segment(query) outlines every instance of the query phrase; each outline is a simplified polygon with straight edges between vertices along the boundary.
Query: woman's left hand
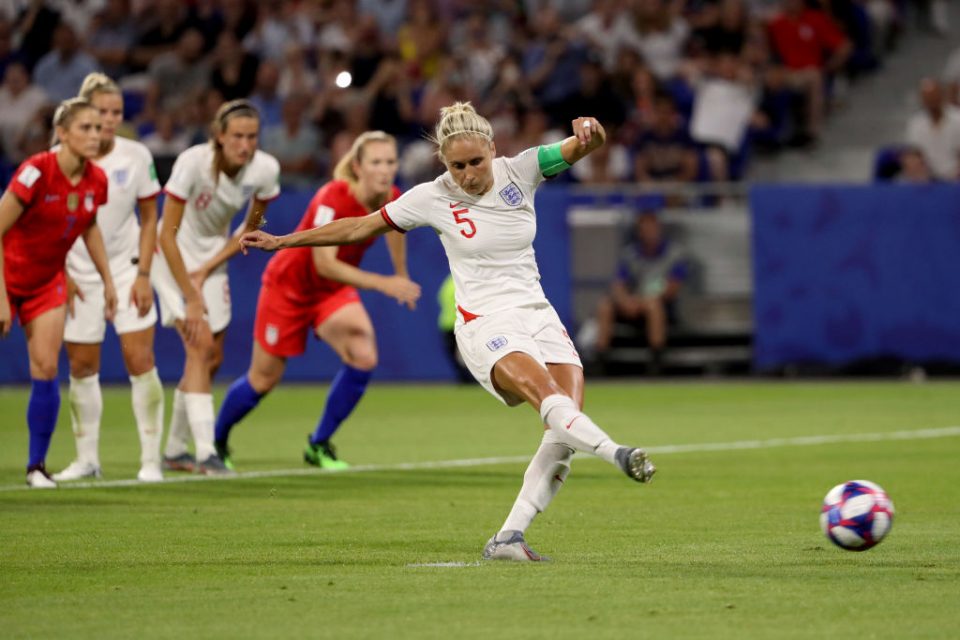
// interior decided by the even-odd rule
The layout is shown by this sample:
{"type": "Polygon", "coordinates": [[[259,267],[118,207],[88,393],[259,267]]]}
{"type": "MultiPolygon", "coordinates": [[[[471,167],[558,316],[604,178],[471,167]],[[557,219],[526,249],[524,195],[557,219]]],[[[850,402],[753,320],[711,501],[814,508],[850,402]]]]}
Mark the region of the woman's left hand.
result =
{"type": "Polygon", "coordinates": [[[598,148],[603,145],[606,139],[606,131],[596,118],[587,116],[575,118],[572,122],[574,136],[578,139],[580,146],[588,151],[598,148]]]}

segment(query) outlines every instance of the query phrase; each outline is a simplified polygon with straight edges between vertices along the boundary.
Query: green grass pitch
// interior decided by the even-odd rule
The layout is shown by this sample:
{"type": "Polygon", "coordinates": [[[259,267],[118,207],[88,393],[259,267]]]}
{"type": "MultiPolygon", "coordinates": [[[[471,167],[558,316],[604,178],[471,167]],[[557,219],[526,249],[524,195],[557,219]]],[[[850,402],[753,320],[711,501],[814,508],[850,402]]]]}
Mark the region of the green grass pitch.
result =
{"type": "MultiPolygon", "coordinates": [[[[326,386],[291,386],[279,388],[233,433],[234,458],[240,472],[292,471],[238,479],[40,491],[22,491],[26,451],[25,388],[0,388],[0,638],[169,638],[174,637],[303,638],[956,638],[960,614],[960,434],[942,430],[960,424],[960,389],[955,382],[797,384],[759,383],[588,384],[587,412],[617,440],[652,447],[659,472],[651,486],[638,485],[607,464],[577,454],[567,486],[527,533],[531,546],[554,559],[543,565],[478,563],[483,543],[503,522],[539,438],[538,418],[529,408],[505,409],[477,387],[374,385],[336,439],[342,457],[362,469],[340,474],[305,473],[300,451],[323,403],[326,386]],[[858,477],[873,480],[887,489],[898,510],[891,534],[880,546],[865,553],[843,552],[824,539],[817,524],[821,498],[832,485],[858,477]],[[486,458],[506,460],[461,466],[401,465],[486,458]],[[739,443],[727,450],[709,443],[739,443]]],[[[126,387],[106,388],[101,453],[106,482],[135,477],[139,447],[126,387]]],[[[57,471],[72,459],[74,449],[65,406],[47,463],[57,471]]]]}

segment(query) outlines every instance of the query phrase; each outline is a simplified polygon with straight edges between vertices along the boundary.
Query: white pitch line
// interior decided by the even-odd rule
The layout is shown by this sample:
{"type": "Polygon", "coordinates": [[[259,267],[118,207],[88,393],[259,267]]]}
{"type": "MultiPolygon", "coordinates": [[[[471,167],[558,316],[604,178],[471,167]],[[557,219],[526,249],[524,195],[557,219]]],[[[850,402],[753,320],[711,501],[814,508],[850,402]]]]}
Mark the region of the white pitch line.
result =
{"type": "MultiPolygon", "coordinates": [[[[82,482],[61,483],[58,489],[73,489],[143,487],[160,484],[166,484],[280,477],[418,470],[484,466],[502,464],[524,463],[529,461],[530,455],[511,456],[386,464],[355,465],[345,470],[293,469],[240,472],[231,476],[169,475],[160,483],[144,483],[134,479],[82,482]]],[[[783,447],[814,446],[837,443],[918,440],[960,436],[960,425],[941,428],[853,434],[836,434],[710,443],[697,443],[646,447],[649,453],[658,455],[667,454],[762,449],[783,447]]],[[[30,490],[26,485],[0,485],[0,492],[30,490]]]]}

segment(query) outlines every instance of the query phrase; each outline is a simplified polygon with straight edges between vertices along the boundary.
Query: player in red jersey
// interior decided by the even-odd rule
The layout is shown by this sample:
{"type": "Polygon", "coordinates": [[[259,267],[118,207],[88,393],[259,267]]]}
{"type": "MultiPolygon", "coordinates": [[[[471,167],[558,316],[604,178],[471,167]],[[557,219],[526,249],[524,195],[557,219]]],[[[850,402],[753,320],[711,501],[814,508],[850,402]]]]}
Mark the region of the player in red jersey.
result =
{"type": "MultiPolygon", "coordinates": [[[[232,467],[227,446],[229,432],[282,378],[287,358],[303,354],[310,329],[336,352],[344,363],[331,385],[324,412],[315,432],[309,437],[303,459],[312,465],[340,469],[349,465],[337,459],[329,439],[361,399],[378,360],[373,326],[356,289],[375,289],[414,309],[421,288],[407,277],[404,236],[389,232],[386,239],[396,275],[387,276],[362,270],[357,266],[373,241],[338,247],[307,248],[279,253],[270,260],[263,276],[255,323],[252,361],[247,374],[237,379],[230,387],[218,415],[215,432],[218,455],[232,467]]],[[[302,230],[318,227],[337,219],[365,216],[398,197],[400,192],[393,184],[397,170],[397,150],[394,138],[380,131],[362,133],[335,168],[334,180],[317,191],[297,229],[302,230]]]]}
{"type": "Polygon", "coordinates": [[[104,283],[105,317],[111,321],[118,302],[103,240],[96,223],[98,207],[107,201],[108,183],[105,173],[89,160],[98,154],[101,128],[99,111],[82,98],[74,98],[61,103],[54,116],[53,122],[60,145],[58,150],[38,153],[21,164],[0,201],[0,337],[4,337],[11,331],[13,316],[17,316],[26,333],[32,385],[27,414],[30,437],[26,484],[39,488],[54,488],[56,484],[45,470],[45,459],[56,424],[60,401],[57,373],[58,357],[63,341],[67,299],[65,269],[66,256],[77,237],[82,236],[92,259],[104,283]]]}

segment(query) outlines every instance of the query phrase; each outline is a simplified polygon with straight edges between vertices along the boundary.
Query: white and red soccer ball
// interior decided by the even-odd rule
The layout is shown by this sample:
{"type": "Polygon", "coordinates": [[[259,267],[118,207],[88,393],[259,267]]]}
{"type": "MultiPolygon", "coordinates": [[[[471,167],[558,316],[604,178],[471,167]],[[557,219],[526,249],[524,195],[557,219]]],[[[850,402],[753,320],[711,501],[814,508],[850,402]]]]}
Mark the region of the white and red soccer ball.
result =
{"type": "Polygon", "coordinates": [[[824,499],[820,517],[821,528],[826,536],[836,545],[846,550],[855,551],[864,551],[877,545],[887,535],[892,525],[894,514],[894,505],[882,488],[873,482],[862,480],[853,480],[836,486],[828,492],[824,499]]]}

